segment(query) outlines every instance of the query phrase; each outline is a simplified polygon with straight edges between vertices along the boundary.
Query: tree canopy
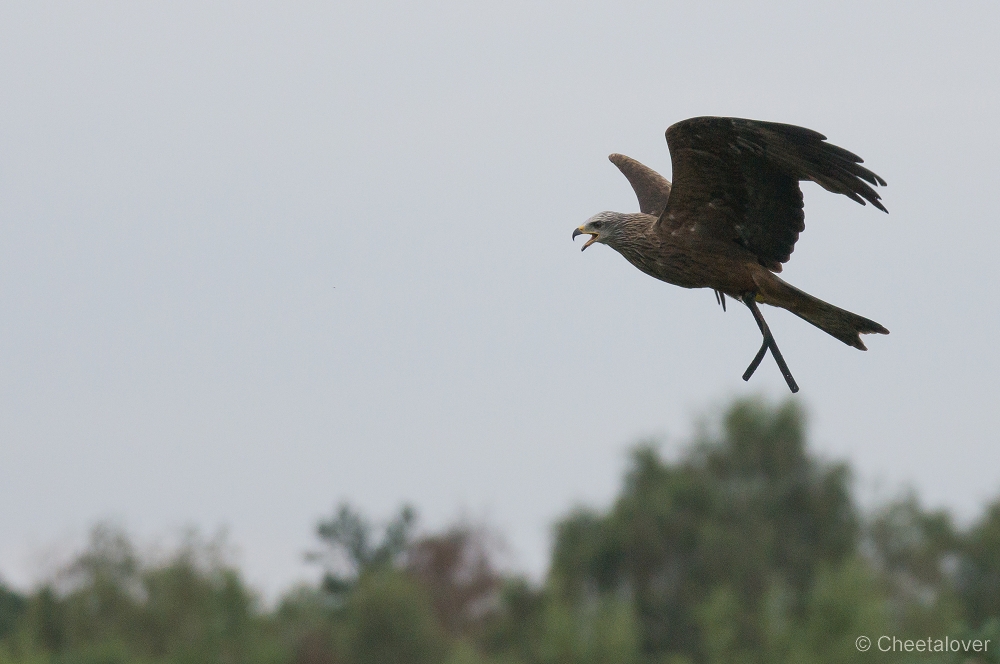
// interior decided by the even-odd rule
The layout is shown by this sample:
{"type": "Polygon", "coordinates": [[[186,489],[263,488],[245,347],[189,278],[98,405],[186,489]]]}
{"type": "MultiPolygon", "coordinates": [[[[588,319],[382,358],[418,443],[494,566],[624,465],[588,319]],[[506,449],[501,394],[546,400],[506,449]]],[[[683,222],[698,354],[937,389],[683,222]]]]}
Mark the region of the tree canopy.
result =
{"type": "Polygon", "coordinates": [[[275,606],[266,606],[226,555],[224,541],[191,534],[167,555],[141,554],[127,533],[104,523],[94,528],[88,546],[48,581],[24,594],[0,583],[0,664],[229,662],[325,664],[684,664],[908,661],[931,662],[1000,662],[1000,502],[992,503],[969,527],[958,528],[947,511],[925,509],[914,492],[864,513],[854,499],[849,465],[820,459],[808,449],[806,417],[796,404],[743,399],[732,404],[692,439],[678,458],[668,461],[650,442],[634,448],[617,498],[605,509],[575,508],[555,524],[550,570],[541,584],[502,570],[497,561],[496,536],[484,527],[461,523],[439,532],[421,531],[415,509],[405,506],[381,528],[350,504],[341,504],[317,525],[317,546],[305,558],[323,571],[320,583],[290,588],[275,606]],[[990,644],[981,651],[899,652],[859,651],[855,639],[885,635],[904,642],[943,637],[990,644]]]}

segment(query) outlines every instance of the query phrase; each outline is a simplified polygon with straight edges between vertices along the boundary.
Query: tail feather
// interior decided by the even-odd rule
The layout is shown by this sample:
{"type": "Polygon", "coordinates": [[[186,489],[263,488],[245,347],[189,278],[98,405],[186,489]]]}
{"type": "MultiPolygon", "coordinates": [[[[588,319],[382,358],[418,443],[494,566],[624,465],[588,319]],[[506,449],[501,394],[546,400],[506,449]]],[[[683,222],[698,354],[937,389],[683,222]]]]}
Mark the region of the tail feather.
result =
{"type": "Polygon", "coordinates": [[[768,273],[767,278],[759,279],[755,277],[758,287],[758,300],[767,304],[784,308],[850,346],[863,350],[867,350],[859,334],[889,334],[888,330],[878,323],[825,302],[792,286],[775,275],[768,273]]]}

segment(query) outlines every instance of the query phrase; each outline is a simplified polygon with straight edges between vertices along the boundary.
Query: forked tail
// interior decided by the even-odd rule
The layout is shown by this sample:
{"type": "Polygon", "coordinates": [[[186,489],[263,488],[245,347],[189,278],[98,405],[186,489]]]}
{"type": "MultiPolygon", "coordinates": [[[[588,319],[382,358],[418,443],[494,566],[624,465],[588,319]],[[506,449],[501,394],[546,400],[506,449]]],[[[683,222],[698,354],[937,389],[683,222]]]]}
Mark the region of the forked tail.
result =
{"type": "Polygon", "coordinates": [[[792,286],[772,273],[754,275],[758,288],[758,301],[788,310],[850,346],[863,350],[867,350],[859,334],[875,333],[888,335],[888,330],[878,323],[820,300],[792,286]]]}

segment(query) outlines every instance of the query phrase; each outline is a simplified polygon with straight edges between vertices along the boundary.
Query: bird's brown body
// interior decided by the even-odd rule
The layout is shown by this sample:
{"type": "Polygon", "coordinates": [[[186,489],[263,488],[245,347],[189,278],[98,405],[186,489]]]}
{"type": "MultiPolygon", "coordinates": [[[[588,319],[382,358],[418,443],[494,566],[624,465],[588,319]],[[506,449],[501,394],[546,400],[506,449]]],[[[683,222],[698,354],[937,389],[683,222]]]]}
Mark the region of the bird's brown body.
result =
{"type": "Polygon", "coordinates": [[[693,118],[673,125],[666,131],[674,170],[673,185],[656,172],[621,154],[609,157],[631,182],[640,204],[640,213],[600,212],[573,233],[592,235],[585,248],[595,241],[608,244],[644,273],[683,288],[713,288],[723,304],[725,295],[744,301],[754,314],[765,338],[763,347],[744,378],[749,378],[767,347],[771,349],[793,391],[797,389],[754,302],[762,302],[787,309],[849,345],[865,351],[859,334],[889,332],[873,321],[828,304],[789,285],[777,276],[804,227],[803,198],[797,182],[812,179],[824,188],[886,211],[870,184],[885,186],[885,181],[860,165],[862,160],[854,154],[825,142],[825,136],[804,128],[738,118],[693,118]]]}
{"type": "Polygon", "coordinates": [[[623,220],[630,228],[629,237],[615,244],[614,248],[641,271],[660,280],[686,288],[711,288],[734,296],[754,289],[753,273],[759,266],[755,256],[735,243],[720,242],[711,236],[704,237],[694,233],[677,233],[666,235],[656,229],[657,217],[641,213],[623,215],[623,220]]]}

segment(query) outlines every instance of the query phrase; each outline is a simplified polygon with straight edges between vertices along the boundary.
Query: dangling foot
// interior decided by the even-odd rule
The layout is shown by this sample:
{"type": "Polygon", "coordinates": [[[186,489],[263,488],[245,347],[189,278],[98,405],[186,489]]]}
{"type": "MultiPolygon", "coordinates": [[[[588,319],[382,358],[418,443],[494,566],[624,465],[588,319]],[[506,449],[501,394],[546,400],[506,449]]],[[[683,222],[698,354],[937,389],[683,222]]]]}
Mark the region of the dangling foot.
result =
{"type": "Polygon", "coordinates": [[[717,300],[717,303],[720,304],[724,312],[726,311],[726,306],[725,293],[719,290],[714,290],[715,295],[717,300]]]}

